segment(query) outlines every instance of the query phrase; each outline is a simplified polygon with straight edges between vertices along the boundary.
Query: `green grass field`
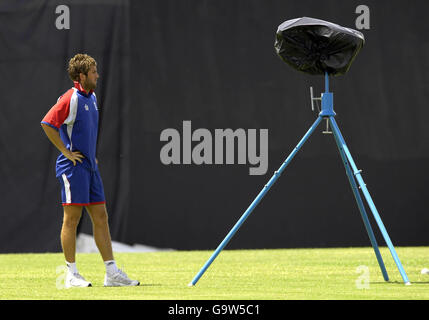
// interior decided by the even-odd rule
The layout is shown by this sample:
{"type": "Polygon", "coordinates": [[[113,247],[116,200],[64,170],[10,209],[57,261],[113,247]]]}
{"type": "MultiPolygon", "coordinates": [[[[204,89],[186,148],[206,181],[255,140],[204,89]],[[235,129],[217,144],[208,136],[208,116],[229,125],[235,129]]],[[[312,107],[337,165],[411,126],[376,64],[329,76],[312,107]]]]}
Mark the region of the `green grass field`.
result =
{"type": "Polygon", "coordinates": [[[372,248],[305,249],[247,250],[223,250],[194,288],[187,285],[209,257],[213,251],[176,251],[149,253],[116,253],[115,258],[131,278],[140,280],[142,285],[138,287],[103,288],[104,266],[98,254],[77,254],[77,263],[80,273],[94,285],[88,288],[61,289],[64,261],[62,253],[48,254],[0,254],[0,299],[68,299],[84,299],[97,300],[101,299],[178,300],[230,300],[299,300],[328,299],[332,300],[359,299],[371,300],[375,299],[388,300],[394,299],[415,300],[429,299],[429,275],[420,275],[421,268],[429,267],[429,247],[397,247],[397,252],[412,284],[411,286],[405,286],[388,249],[382,246],[381,251],[391,281],[384,282],[372,248]],[[358,272],[358,266],[366,266],[368,273],[358,272]],[[368,288],[359,288],[356,284],[368,285],[368,288]],[[360,281],[366,276],[369,282],[360,281]]]}

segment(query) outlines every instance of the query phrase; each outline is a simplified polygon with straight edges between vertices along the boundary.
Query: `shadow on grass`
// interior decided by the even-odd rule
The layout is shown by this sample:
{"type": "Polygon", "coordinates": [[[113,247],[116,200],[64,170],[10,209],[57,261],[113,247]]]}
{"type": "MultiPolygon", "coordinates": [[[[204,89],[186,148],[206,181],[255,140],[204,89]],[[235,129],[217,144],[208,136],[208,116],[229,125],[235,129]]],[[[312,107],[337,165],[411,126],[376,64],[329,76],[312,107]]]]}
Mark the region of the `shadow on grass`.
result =
{"type": "MultiPolygon", "coordinates": [[[[397,284],[404,285],[406,284],[402,281],[380,281],[378,282],[370,282],[370,284],[397,284]]],[[[414,281],[416,282],[410,281],[411,285],[416,284],[429,284],[429,281],[414,281]]]]}
{"type": "Polygon", "coordinates": [[[143,283],[142,285],[142,283],[138,286],[145,287],[157,287],[166,286],[162,284],[147,284],[143,283]]]}
{"type": "Polygon", "coordinates": [[[98,286],[94,286],[96,287],[109,288],[117,288],[115,289],[122,288],[129,288],[133,287],[137,288],[142,287],[161,287],[166,285],[160,284],[156,284],[140,283],[140,285],[136,286],[110,286],[106,287],[102,285],[98,286]]]}

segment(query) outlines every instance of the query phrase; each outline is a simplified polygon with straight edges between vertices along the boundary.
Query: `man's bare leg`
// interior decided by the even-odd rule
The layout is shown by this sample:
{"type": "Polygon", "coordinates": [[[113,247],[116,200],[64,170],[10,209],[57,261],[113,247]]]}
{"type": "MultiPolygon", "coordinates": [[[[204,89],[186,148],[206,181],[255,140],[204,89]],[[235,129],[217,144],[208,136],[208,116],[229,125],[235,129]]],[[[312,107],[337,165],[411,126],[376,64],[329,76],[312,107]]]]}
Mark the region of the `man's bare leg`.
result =
{"type": "Polygon", "coordinates": [[[67,262],[71,263],[75,263],[76,247],[76,230],[82,214],[82,206],[69,205],[71,206],[64,206],[64,212],[63,223],[61,233],[61,242],[64,255],[67,262]]]}
{"type": "Polygon", "coordinates": [[[131,280],[122,270],[118,269],[113,257],[111,238],[108,222],[108,216],[105,204],[100,204],[98,205],[91,205],[86,207],[92,221],[94,239],[104,262],[106,269],[106,273],[104,282],[104,286],[137,286],[141,283],[136,280],[131,280]]]}
{"type": "Polygon", "coordinates": [[[65,280],[65,288],[76,287],[87,287],[92,286],[90,282],[86,281],[79,273],[77,269],[75,261],[76,249],[76,233],[77,227],[81,217],[83,206],[78,206],[73,205],[69,206],[64,206],[64,213],[63,224],[61,232],[61,242],[68,270],[65,280]]]}
{"type": "Polygon", "coordinates": [[[106,206],[105,204],[98,204],[96,205],[90,205],[86,207],[87,210],[91,218],[93,227],[93,234],[95,242],[98,248],[104,262],[105,261],[114,260],[113,255],[111,240],[110,232],[108,222],[108,216],[106,206]]]}

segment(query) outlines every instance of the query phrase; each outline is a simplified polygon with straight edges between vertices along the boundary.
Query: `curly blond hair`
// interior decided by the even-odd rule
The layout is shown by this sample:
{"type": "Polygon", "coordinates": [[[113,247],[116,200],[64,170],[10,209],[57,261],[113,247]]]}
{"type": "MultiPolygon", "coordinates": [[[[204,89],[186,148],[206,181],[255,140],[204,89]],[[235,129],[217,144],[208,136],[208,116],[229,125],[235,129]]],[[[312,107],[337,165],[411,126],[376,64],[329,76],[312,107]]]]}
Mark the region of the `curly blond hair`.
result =
{"type": "Polygon", "coordinates": [[[91,66],[96,66],[97,64],[94,58],[86,54],[83,54],[79,53],[74,56],[74,57],[70,59],[68,68],[68,72],[69,76],[72,81],[79,81],[80,79],[79,74],[82,73],[86,75],[87,75],[89,70],[91,66]]]}

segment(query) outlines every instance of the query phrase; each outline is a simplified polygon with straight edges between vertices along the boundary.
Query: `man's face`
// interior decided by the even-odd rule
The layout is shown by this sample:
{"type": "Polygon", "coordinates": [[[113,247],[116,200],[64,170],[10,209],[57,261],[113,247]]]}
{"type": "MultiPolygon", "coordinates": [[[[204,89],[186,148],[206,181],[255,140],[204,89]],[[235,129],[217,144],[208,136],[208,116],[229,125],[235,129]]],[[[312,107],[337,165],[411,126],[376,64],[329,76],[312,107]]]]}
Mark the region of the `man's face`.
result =
{"type": "Polygon", "coordinates": [[[96,88],[97,80],[99,76],[96,66],[91,66],[89,70],[87,75],[85,75],[81,73],[80,75],[81,79],[81,83],[84,88],[89,91],[92,90],[94,90],[96,88]]]}

